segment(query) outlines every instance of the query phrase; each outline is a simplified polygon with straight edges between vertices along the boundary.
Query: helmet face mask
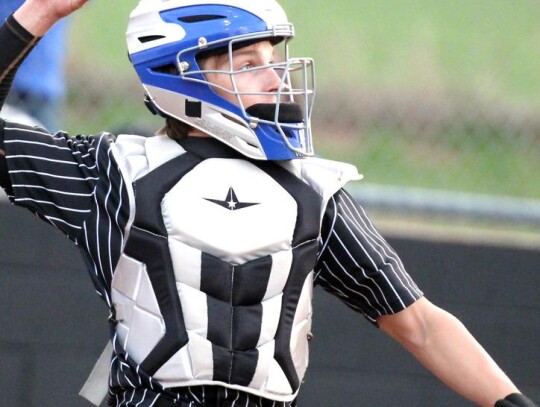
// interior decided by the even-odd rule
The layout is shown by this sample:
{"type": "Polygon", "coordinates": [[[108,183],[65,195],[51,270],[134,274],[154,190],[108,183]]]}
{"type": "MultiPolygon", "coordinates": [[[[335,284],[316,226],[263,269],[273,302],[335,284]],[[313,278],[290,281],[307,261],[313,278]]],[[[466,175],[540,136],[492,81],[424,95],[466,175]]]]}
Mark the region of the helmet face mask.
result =
{"type": "MultiPolygon", "coordinates": [[[[281,61],[275,61],[265,64],[247,67],[237,67],[235,54],[244,48],[255,43],[253,37],[245,36],[228,41],[223,54],[212,53],[209,58],[223,58],[225,63],[218,70],[213,67],[206,69],[198,57],[198,70],[194,70],[182,57],[193,50],[180,51],[177,56],[177,63],[180,76],[186,81],[195,81],[209,87],[221,100],[209,100],[210,103],[224,107],[230,112],[242,118],[244,123],[248,123],[249,127],[254,130],[262,126],[273,127],[279,136],[274,140],[285,144],[288,149],[300,156],[313,154],[310,139],[310,126],[306,125],[305,118],[310,118],[313,98],[313,86],[309,87],[313,82],[313,65],[310,60],[302,59],[291,59],[288,55],[288,46],[289,38],[273,47],[282,47],[284,51],[275,53],[284,56],[281,61]],[[239,77],[263,70],[272,70],[279,81],[277,87],[270,90],[246,89],[238,84],[239,77]],[[244,102],[247,98],[254,100],[272,100],[267,103],[248,104],[244,102]],[[222,76],[224,84],[208,79],[217,76],[222,76]],[[302,139],[294,138],[293,133],[297,133],[302,139]],[[296,84],[301,84],[301,87],[295,87],[296,84]]],[[[264,36],[260,41],[269,41],[264,36]]]]}
{"type": "Polygon", "coordinates": [[[176,118],[218,139],[251,158],[273,160],[290,159],[313,155],[310,120],[314,95],[314,74],[313,61],[308,58],[290,58],[288,47],[294,32],[283,11],[274,0],[260,0],[256,2],[233,0],[214,3],[189,2],[184,0],[143,0],[131,15],[128,30],[128,46],[130,58],[153,105],[164,115],[176,118]],[[241,67],[235,63],[236,54],[265,42],[267,48],[274,47],[274,55],[256,63],[241,67]],[[275,77],[275,85],[268,89],[257,85],[257,79],[252,80],[249,86],[241,78],[262,76],[264,72],[275,77]],[[249,4],[253,9],[247,10],[249,4]]]}

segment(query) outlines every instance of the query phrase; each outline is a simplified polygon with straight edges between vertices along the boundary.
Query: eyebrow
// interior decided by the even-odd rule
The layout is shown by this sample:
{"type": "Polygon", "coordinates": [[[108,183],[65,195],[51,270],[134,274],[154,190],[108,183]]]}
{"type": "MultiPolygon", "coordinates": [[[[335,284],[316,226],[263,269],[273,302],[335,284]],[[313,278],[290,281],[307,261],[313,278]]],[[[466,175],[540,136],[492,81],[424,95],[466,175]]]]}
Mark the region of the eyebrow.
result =
{"type": "MultiPolygon", "coordinates": [[[[252,47],[257,44],[254,44],[247,47],[237,49],[237,50],[233,51],[233,56],[239,55],[241,56],[258,54],[260,52],[264,52],[264,48],[262,51],[260,47],[252,47]]],[[[274,46],[271,46],[272,51],[272,55],[276,54],[275,53],[275,49],[274,46]]]]}
{"type": "MultiPolygon", "coordinates": [[[[245,47],[234,50],[232,55],[233,57],[233,62],[235,57],[253,57],[259,55],[259,48],[253,48],[253,44],[249,46],[245,47]]],[[[228,52],[223,54],[217,55],[215,60],[216,62],[216,67],[223,64],[227,64],[231,63],[228,52]]],[[[275,46],[271,46],[273,58],[275,55],[275,46]]]]}

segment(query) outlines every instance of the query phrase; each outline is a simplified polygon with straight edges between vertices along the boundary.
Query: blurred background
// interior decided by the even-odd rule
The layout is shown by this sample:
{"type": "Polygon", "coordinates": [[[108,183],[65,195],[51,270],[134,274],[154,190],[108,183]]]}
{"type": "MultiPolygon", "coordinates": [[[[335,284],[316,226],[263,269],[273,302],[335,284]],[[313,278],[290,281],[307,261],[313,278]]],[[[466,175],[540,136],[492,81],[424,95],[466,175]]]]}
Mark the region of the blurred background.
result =
{"type": "MultiPolygon", "coordinates": [[[[292,55],[313,57],[316,63],[317,93],[313,125],[316,151],[324,157],[355,163],[366,179],[351,189],[361,188],[364,204],[377,214],[384,209],[384,223],[392,216],[402,221],[404,214],[446,222],[452,214],[451,224],[472,222],[535,235],[540,223],[540,193],[538,149],[540,141],[540,3],[535,0],[458,0],[450,2],[439,0],[373,0],[329,2],[320,0],[283,0],[282,4],[295,25],[296,37],[292,44],[292,55]]],[[[148,114],[142,102],[142,93],[126,55],[124,37],[127,15],[135,2],[129,1],[115,2],[95,1],[71,20],[67,71],[68,93],[63,127],[73,133],[86,132],[134,130],[155,131],[161,120],[148,114]]]]}

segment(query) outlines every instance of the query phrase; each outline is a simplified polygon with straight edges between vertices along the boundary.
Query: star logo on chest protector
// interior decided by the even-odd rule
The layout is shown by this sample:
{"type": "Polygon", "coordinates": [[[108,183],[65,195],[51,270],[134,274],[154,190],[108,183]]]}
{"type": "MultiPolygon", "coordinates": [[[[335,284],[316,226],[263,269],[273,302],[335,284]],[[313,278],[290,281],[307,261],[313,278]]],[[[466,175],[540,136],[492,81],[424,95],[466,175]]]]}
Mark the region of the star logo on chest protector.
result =
{"type": "Polygon", "coordinates": [[[203,198],[206,200],[216,204],[232,211],[249,207],[254,205],[258,205],[259,203],[240,202],[237,197],[232,187],[230,187],[227,193],[225,200],[215,200],[217,199],[203,198]]]}

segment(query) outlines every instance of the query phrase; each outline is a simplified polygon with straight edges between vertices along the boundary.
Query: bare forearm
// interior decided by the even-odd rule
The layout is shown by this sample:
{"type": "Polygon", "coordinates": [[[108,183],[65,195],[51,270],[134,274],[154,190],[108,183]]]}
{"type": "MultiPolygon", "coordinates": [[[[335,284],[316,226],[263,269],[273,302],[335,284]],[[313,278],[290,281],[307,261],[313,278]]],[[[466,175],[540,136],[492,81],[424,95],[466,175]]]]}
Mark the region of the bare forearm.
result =
{"type": "Polygon", "coordinates": [[[443,382],[455,391],[480,406],[493,407],[496,401],[511,393],[518,391],[516,387],[481,346],[461,323],[453,316],[423,299],[419,301],[429,304],[419,304],[422,311],[419,316],[411,313],[410,318],[420,320],[409,326],[421,327],[421,333],[410,334],[410,330],[397,328],[391,324],[387,326],[383,320],[381,328],[397,339],[401,343],[428,369],[443,382]]]}
{"type": "Polygon", "coordinates": [[[411,347],[410,351],[417,357],[419,361],[450,387],[467,398],[482,406],[492,407],[498,399],[502,398],[518,390],[487,353],[457,319],[444,311],[439,310],[440,315],[434,318],[432,330],[433,334],[429,339],[425,347],[411,347]]]}

